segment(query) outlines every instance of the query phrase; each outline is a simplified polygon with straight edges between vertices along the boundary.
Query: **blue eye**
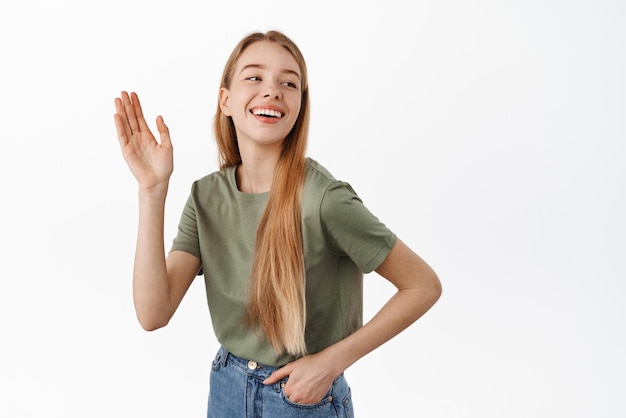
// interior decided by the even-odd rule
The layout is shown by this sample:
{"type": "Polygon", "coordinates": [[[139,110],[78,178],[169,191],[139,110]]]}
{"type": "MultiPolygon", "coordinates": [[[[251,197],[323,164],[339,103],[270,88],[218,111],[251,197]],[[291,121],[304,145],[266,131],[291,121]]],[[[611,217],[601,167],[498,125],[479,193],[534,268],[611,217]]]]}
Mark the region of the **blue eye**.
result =
{"type": "Polygon", "coordinates": [[[249,76],[251,77],[247,77],[246,80],[255,81],[259,81],[261,80],[260,77],[256,76],[249,76]]]}

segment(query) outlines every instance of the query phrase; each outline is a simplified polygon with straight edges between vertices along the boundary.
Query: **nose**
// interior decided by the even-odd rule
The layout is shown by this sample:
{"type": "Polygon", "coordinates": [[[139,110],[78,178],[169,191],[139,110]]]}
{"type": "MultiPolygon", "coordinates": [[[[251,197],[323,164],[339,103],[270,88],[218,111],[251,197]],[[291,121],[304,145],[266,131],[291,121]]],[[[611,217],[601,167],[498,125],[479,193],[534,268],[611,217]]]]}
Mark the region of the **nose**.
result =
{"type": "Polygon", "coordinates": [[[277,100],[282,98],[282,93],[281,93],[279,88],[273,84],[269,85],[268,84],[264,92],[264,98],[272,98],[277,100]]]}

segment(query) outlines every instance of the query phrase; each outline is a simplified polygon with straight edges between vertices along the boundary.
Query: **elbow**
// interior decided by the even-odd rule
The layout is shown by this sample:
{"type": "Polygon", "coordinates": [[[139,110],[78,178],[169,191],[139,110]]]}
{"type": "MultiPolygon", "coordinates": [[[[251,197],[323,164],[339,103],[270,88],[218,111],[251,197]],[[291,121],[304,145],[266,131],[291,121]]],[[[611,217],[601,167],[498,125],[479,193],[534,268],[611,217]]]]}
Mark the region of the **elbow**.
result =
{"type": "Polygon", "coordinates": [[[144,315],[139,315],[138,313],[137,318],[139,323],[144,330],[150,332],[164,327],[168,324],[169,320],[161,318],[151,317],[144,315]]]}
{"type": "Polygon", "coordinates": [[[433,276],[431,280],[432,282],[432,291],[434,295],[435,299],[435,303],[441,296],[443,291],[443,288],[440,280],[438,276],[434,273],[433,272],[433,276]]]}
{"type": "Polygon", "coordinates": [[[169,322],[174,313],[165,307],[167,305],[162,301],[147,301],[139,298],[135,298],[134,305],[136,317],[141,327],[146,331],[153,331],[165,327],[169,322]]]}
{"type": "Polygon", "coordinates": [[[164,327],[167,324],[149,323],[140,323],[142,327],[145,331],[150,332],[157,330],[164,327]]]}
{"type": "Polygon", "coordinates": [[[435,272],[431,272],[426,279],[423,284],[421,290],[422,294],[426,296],[430,303],[430,306],[433,306],[440,298],[442,294],[443,290],[441,282],[439,278],[435,272]]]}
{"type": "Polygon", "coordinates": [[[442,294],[443,288],[440,280],[436,273],[433,273],[433,276],[431,280],[433,284],[432,285],[433,289],[437,296],[437,300],[442,294]]]}

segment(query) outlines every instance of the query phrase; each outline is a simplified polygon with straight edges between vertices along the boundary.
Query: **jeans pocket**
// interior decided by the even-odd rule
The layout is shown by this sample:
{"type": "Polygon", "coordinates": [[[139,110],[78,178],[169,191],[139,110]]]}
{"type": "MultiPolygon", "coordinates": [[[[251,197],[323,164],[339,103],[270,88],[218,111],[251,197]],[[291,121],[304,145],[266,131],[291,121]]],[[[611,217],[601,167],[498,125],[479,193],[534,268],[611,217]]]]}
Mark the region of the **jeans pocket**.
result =
{"type": "Polygon", "coordinates": [[[302,404],[295,402],[291,400],[285,395],[284,390],[281,390],[281,396],[285,403],[292,407],[302,409],[312,409],[321,408],[332,403],[333,399],[332,393],[333,391],[333,385],[331,387],[321,400],[319,402],[312,404],[302,404]]]}

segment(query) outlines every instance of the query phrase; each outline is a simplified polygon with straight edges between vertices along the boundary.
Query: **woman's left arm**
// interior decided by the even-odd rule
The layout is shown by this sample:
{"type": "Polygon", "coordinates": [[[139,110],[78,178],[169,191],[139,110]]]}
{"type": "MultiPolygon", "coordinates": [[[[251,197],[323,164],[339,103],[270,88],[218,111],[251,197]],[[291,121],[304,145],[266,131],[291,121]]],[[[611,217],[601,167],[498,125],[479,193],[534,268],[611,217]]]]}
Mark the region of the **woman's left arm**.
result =
{"type": "Polygon", "coordinates": [[[303,357],[274,372],[264,383],[271,384],[289,375],[289,380],[284,389],[285,393],[292,401],[305,404],[318,402],[324,395],[334,380],[350,366],[359,359],[391,339],[409,326],[423,315],[436,303],[442,292],[442,287],[437,275],[427,263],[398,238],[396,243],[376,272],[387,279],[396,287],[397,291],[369,322],[349,336],[318,353],[303,357]]]}

